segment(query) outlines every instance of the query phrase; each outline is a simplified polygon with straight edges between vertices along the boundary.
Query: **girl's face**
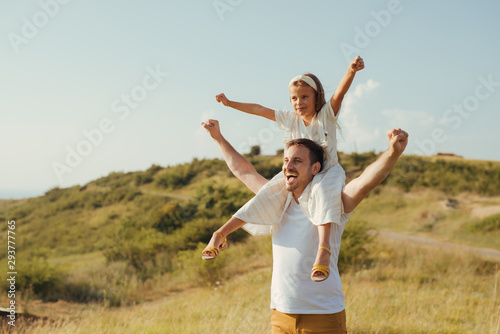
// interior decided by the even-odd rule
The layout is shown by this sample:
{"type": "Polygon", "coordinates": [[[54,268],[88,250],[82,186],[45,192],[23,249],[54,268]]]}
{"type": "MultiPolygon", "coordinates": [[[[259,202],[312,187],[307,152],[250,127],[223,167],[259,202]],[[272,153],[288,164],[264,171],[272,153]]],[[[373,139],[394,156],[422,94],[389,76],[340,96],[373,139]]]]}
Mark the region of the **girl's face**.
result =
{"type": "Polygon", "coordinates": [[[296,113],[302,118],[310,119],[315,115],[316,111],[316,103],[315,92],[313,88],[307,85],[303,85],[297,86],[291,85],[289,88],[290,96],[290,100],[293,108],[296,113]]]}

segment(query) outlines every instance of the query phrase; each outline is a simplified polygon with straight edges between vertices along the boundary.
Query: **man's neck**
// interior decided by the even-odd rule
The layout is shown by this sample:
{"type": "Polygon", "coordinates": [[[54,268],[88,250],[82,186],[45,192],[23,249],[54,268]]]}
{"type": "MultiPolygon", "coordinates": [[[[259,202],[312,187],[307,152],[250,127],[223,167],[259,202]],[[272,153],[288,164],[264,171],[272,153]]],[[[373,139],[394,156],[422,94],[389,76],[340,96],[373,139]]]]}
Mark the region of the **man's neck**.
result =
{"type": "Polygon", "coordinates": [[[300,191],[300,193],[298,192],[292,192],[293,197],[296,203],[299,204],[299,199],[303,192],[304,191],[300,191]]]}

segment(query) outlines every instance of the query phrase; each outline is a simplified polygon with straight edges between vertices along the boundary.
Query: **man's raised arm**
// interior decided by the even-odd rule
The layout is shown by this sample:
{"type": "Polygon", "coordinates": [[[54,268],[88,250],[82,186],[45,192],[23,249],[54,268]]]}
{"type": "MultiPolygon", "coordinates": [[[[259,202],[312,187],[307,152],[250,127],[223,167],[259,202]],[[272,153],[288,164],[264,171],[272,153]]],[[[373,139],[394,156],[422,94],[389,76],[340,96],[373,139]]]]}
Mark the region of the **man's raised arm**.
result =
{"type": "Polygon", "coordinates": [[[222,153],[224,160],[233,174],[249,188],[252,192],[257,193],[263,185],[269,181],[259,174],[255,169],[252,164],[234,149],[231,145],[222,135],[220,131],[218,120],[209,120],[201,123],[202,125],[217,143],[222,153]]]}
{"type": "Polygon", "coordinates": [[[368,166],[361,175],[350,182],[344,187],[342,194],[342,199],[344,207],[344,212],[348,213],[354,210],[357,206],[370,191],[385,180],[397,162],[407,145],[408,141],[408,134],[404,131],[400,129],[394,129],[387,132],[389,147],[376,161],[368,166]]]}

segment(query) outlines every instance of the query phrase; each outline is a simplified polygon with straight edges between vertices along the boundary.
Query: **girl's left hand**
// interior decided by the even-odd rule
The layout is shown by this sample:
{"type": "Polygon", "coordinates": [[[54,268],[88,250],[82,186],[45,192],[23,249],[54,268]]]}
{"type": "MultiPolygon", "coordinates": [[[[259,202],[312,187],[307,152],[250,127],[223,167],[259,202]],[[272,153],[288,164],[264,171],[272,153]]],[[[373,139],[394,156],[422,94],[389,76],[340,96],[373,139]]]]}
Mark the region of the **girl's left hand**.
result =
{"type": "Polygon", "coordinates": [[[364,69],[364,63],[363,59],[359,56],[358,56],[350,63],[349,68],[354,72],[356,72],[360,70],[364,69]]]}

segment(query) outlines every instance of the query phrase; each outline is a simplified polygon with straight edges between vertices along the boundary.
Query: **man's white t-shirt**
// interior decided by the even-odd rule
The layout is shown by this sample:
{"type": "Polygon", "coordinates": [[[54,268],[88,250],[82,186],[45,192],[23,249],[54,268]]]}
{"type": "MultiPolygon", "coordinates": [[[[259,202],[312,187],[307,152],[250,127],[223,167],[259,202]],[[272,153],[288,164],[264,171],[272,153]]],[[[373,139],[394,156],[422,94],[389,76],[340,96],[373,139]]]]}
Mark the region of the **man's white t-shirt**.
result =
{"type": "Polygon", "coordinates": [[[345,224],[349,218],[350,214],[342,213],[341,224],[331,224],[330,248],[332,252],[329,277],[325,281],[319,282],[313,282],[310,277],[311,272],[318,249],[318,228],[307,219],[299,205],[292,199],[281,222],[272,228],[273,257],[273,269],[271,291],[271,309],[275,309],[280,312],[292,314],[328,314],[340,312],[345,308],[341,282],[337,265],[341,239],[345,224]]]}

